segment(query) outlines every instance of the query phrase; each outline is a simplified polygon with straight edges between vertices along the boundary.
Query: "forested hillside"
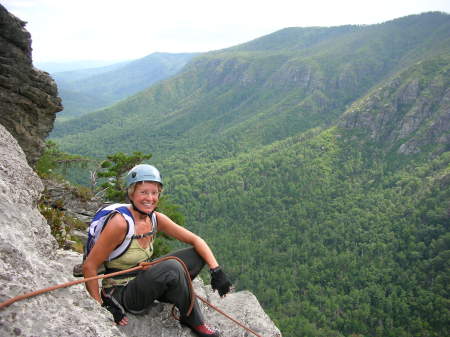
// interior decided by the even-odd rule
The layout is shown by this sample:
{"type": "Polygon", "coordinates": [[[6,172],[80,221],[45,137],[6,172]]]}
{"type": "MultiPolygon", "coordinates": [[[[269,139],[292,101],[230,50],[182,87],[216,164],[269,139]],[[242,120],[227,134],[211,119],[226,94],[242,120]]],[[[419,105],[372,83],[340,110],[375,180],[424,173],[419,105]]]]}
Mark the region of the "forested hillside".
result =
{"type": "Polygon", "coordinates": [[[140,59],[111,65],[104,67],[56,73],[52,75],[57,82],[60,95],[63,100],[64,110],[58,114],[58,119],[66,119],[70,117],[78,116],[86,112],[92,111],[99,108],[108,106],[120,100],[149,87],[153,84],[161,80],[169,77],[175,74],[197,54],[193,53],[174,54],[164,53],[154,53],[140,59]]]}
{"type": "Polygon", "coordinates": [[[252,288],[286,336],[441,336],[447,335],[449,323],[449,278],[450,162],[449,141],[450,115],[450,59],[444,67],[440,61],[418,65],[378,90],[377,96],[372,95],[351,107],[338,126],[323,130],[313,130],[266,147],[258,151],[206,165],[183,166],[168,178],[168,193],[177,197],[195,230],[209,239],[238,283],[238,288],[252,288]],[[429,118],[401,139],[413,147],[403,146],[386,136],[388,129],[373,122],[373,133],[365,124],[354,121],[367,121],[370,114],[381,105],[389,106],[407,98],[403,90],[392,85],[400,80],[421,82],[423,86],[414,98],[410,96],[409,108],[401,118],[397,110],[383,115],[386,125],[395,122],[388,134],[400,136],[411,118],[419,118],[416,112],[430,112],[421,99],[435,89],[437,105],[429,118]],[[415,148],[416,154],[401,154],[405,148],[415,148]],[[423,143],[425,135],[429,135],[429,143],[423,143]],[[446,129],[439,131],[444,119],[446,129]]]}
{"type": "Polygon", "coordinates": [[[251,289],[286,336],[359,336],[447,336],[450,323],[449,297],[450,265],[450,16],[441,12],[400,18],[380,25],[322,28],[289,28],[236,47],[203,55],[190,62],[181,73],[109,108],[88,114],[82,119],[58,123],[52,137],[65,151],[100,157],[116,151],[140,151],[153,153],[152,163],[161,168],[166,180],[165,190],[182,208],[188,226],[207,240],[239,289],[251,289]]]}

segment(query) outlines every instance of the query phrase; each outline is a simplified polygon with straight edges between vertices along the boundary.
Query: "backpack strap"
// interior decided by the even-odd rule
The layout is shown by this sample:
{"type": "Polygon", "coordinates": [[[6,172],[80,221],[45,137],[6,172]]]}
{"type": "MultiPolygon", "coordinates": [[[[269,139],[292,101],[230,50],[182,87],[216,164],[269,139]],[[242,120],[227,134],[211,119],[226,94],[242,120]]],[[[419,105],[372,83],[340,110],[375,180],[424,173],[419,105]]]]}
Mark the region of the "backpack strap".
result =
{"type": "Polygon", "coordinates": [[[135,232],[134,219],[130,211],[126,205],[121,205],[115,209],[112,213],[119,213],[123,216],[126,221],[127,225],[127,232],[125,237],[121,244],[117,247],[113,251],[108,258],[108,261],[119,257],[124,254],[131,244],[131,241],[135,232]]]}
{"type": "Polygon", "coordinates": [[[152,231],[153,229],[155,233],[156,234],[158,230],[158,225],[156,212],[154,210],[151,214],[151,219],[153,227],[152,231]]]}

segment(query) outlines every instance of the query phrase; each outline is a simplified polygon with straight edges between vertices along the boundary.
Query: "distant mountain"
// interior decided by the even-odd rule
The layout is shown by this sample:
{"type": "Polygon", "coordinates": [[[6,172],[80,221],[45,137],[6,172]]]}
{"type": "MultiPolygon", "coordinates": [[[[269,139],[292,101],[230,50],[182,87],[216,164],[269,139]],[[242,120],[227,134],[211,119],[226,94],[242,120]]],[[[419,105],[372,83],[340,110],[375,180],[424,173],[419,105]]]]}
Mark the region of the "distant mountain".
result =
{"type": "Polygon", "coordinates": [[[79,60],[81,61],[51,62],[35,62],[36,67],[45,71],[52,74],[57,72],[80,71],[78,70],[106,67],[110,65],[123,63],[128,61],[117,61],[95,60],[79,60]]]}
{"type": "Polygon", "coordinates": [[[75,116],[107,106],[149,87],[153,84],[159,81],[175,74],[192,58],[198,54],[193,53],[175,54],[163,53],[154,53],[137,60],[110,65],[103,67],[77,70],[52,74],[58,85],[60,95],[63,101],[64,110],[58,114],[58,118],[66,118],[75,116]]]}
{"type": "Polygon", "coordinates": [[[64,83],[69,83],[78,81],[89,78],[93,76],[105,73],[112,72],[121,68],[133,61],[125,61],[123,62],[115,63],[102,66],[86,68],[78,68],[60,72],[52,72],[51,74],[55,79],[64,83]]]}
{"type": "Polygon", "coordinates": [[[112,106],[66,122],[58,121],[51,137],[66,151],[103,158],[110,153],[140,151],[153,154],[151,162],[161,169],[165,177],[165,192],[181,206],[188,227],[208,241],[238,289],[252,289],[284,336],[341,337],[345,336],[400,337],[447,336],[450,313],[448,308],[450,235],[450,14],[427,13],[402,18],[376,25],[321,28],[289,28],[235,47],[202,55],[190,61],[178,74],[112,106]]]}
{"type": "Polygon", "coordinates": [[[289,28],[236,47],[202,55],[192,60],[179,74],[113,106],[66,123],[58,122],[52,135],[67,151],[97,156],[103,156],[111,151],[123,151],[138,150],[154,153],[155,158],[183,155],[187,161],[223,158],[289,137],[309,129],[333,124],[351,104],[365,95],[373,88],[398,72],[420,61],[436,55],[448,55],[450,47],[450,27],[448,14],[430,13],[394,20],[383,24],[367,26],[350,26],[326,28],[289,28]]]}

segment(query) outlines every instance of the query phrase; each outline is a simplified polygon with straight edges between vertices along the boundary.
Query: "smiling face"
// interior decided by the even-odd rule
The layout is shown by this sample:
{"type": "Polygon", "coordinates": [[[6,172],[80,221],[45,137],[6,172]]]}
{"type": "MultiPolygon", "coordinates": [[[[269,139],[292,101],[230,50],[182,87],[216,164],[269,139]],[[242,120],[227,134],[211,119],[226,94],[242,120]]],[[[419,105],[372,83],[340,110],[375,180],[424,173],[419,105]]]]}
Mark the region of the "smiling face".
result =
{"type": "Polygon", "coordinates": [[[130,187],[128,191],[129,198],[130,198],[138,209],[144,212],[149,213],[155,210],[158,204],[159,198],[161,191],[161,184],[154,182],[139,182],[130,187]]]}

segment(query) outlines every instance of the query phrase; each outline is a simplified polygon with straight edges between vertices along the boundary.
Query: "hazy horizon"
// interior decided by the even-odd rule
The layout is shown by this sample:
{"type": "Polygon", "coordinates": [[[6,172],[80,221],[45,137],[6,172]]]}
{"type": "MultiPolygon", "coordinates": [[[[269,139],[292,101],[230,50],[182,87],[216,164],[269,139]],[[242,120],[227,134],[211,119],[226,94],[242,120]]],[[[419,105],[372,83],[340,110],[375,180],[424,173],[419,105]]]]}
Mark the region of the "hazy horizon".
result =
{"type": "Polygon", "coordinates": [[[381,23],[401,17],[433,11],[450,13],[450,1],[438,0],[400,0],[395,2],[386,0],[375,2],[351,0],[342,0],[338,2],[319,0],[305,4],[290,0],[266,1],[243,1],[231,0],[226,3],[219,3],[203,0],[194,0],[190,2],[175,0],[155,3],[142,0],[136,0],[126,3],[116,0],[70,0],[66,1],[50,0],[5,0],[1,3],[8,11],[27,22],[26,28],[32,35],[33,59],[35,63],[61,62],[65,63],[75,61],[98,60],[116,63],[121,61],[139,59],[155,52],[178,53],[204,52],[226,48],[247,42],[287,27],[338,26],[350,24],[360,24],[367,25],[381,23]]]}

